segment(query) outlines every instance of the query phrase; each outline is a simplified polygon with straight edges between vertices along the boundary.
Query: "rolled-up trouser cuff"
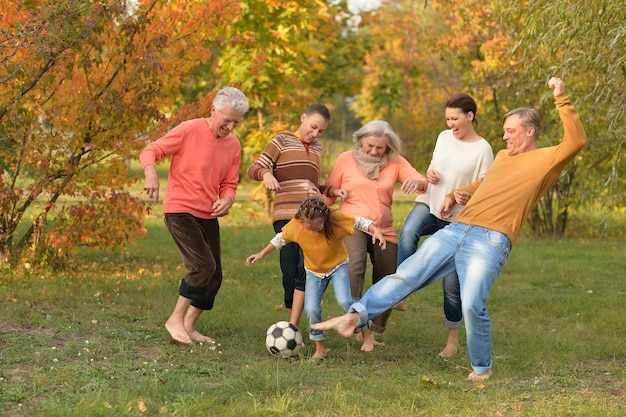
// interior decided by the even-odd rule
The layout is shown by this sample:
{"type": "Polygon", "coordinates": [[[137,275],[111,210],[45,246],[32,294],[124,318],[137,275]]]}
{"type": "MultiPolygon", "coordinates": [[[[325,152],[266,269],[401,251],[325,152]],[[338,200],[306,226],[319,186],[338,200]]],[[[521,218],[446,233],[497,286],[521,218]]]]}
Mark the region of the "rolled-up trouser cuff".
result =
{"type": "Polygon", "coordinates": [[[463,320],[462,320],[455,322],[445,319],[444,324],[448,329],[459,329],[463,327],[463,320]]]}
{"type": "Polygon", "coordinates": [[[370,328],[371,322],[369,318],[367,310],[365,306],[359,302],[354,302],[350,307],[347,313],[356,312],[359,314],[359,320],[356,326],[363,330],[367,330],[370,328]]]}
{"type": "Polygon", "coordinates": [[[214,303],[214,299],[209,300],[205,299],[206,287],[198,287],[189,285],[183,278],[179,288],[179,293],[181,296],[192,300],[191,305],[199,309],[204,310],[212,310],[214,303]]]}

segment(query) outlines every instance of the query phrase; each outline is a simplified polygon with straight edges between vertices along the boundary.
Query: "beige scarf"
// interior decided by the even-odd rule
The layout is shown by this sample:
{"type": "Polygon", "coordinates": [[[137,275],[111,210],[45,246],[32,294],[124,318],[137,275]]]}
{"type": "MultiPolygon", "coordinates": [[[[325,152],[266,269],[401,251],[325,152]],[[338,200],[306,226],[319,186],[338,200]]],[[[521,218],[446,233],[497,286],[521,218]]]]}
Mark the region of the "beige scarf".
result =
{"type": "Polygon", "coordinates": [[[361,147],[353,152],[353,156],[358,166],[361,171],[367,178],[372,179],[378,179],[381,171],[386,165],[388,161],[387,154],[385,154],[381,157],[375,157],[371,156],[363,151],[361,147]]]}

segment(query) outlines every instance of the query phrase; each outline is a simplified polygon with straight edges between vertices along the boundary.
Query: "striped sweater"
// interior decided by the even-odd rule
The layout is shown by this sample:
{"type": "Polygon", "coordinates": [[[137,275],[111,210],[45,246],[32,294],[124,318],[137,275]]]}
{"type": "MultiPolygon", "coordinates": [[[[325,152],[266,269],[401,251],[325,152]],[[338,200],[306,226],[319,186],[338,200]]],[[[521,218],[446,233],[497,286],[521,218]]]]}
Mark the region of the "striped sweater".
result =
{"type": "Polygon", "coordinates": [[[248,176],[253,180],[262,181],[264,173],[271,172],[280,184],[280,190],[276,191],[273,213],[273,222],[281,220],[289,220],[295,215],[301,204],[308,196],[306,190],[307,185],[312,185],[319,188],[320,167],[322,144],[317,141],[307,144],[301,141],[297,135],[291,132],[285,131],[276,135],[266,147],[261,156],[248,168],[248,176]]]}

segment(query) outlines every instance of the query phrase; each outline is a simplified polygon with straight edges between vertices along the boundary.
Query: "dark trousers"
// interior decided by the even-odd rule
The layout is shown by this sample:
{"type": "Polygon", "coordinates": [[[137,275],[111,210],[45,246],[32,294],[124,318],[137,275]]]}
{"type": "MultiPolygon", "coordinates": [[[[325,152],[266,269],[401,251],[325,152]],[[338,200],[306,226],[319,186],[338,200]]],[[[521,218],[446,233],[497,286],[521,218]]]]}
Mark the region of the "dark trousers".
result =
{"type": "MultiPolygon", "coordinates": [[[[284,291],[284,303],[287,308],[292,308],[294,290],[305,291],[306,281],[306,275],[304,267],[304,256],[301,248],[297,243],[291,242],[280,249],[280,264],[282,275],[282,280],[284,291]]],[[[273,223],[274,231],[278,234],[282,229],[288,222],[288,220],[280,220],[273,223]]]]}
{"type": "Polygon", "coordinates": [[[213,308],[215,298],[220,288],[222,280],[221,252],[219,223],[217,219],[202,219],[187,213],[166,213],[164,219],[166,225],[178,248],[185,266],[188,272],[182,280],[179,290],[179,295],[192,300],[191,305],[201,310],[209,310],[213,308]]]}

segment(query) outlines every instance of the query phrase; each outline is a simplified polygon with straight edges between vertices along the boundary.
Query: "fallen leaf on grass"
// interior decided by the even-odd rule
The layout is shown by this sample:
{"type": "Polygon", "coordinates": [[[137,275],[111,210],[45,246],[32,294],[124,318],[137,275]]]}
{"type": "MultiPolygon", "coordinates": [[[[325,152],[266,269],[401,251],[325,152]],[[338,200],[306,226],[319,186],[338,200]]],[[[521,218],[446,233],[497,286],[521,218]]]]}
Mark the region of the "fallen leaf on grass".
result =
{"type": "Polygon", "coordinates": [[[434,387],[439,387],[439,386],[438,382],[437,382],[431,378],[424,375],[423,374],[420,378],[420,383],[426,385],[430,385],[434,387]]]}

